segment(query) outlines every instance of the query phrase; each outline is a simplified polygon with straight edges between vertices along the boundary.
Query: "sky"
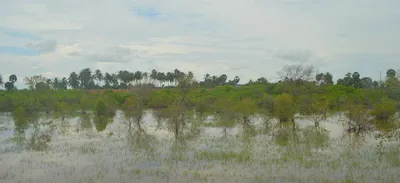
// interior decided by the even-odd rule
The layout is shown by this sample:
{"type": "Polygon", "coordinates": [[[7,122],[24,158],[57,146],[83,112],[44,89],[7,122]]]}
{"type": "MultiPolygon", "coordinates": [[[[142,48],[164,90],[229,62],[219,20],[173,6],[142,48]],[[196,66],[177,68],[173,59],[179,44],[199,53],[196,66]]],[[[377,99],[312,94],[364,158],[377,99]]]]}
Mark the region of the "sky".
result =
{"type": "Polygon", "coordinates": [[[73,71],[78,71],[85,68],[97,69],[112,73],[121,70],[138,71],[149,71],[153,69],[166,72],[176,68],[182,71],[193,71],[197,79],[201,80],[207,72],[212,75],[227,74],[229,79],[239,76],[242,83],[262,77],[275,82],[278,78],[278,72],[286,65],[296,64],[313,65],[320,72],[331,72],[336,80],[342,77],[348,72],[359,72],[362,77],[367,76],[376,79],[389,68],[400,69],[400,1],[396,0],[250,0],[78,0],[0,0],[0,73],[6,81],[10,73],[18,76],[17,88],[23,88],[23,77],[39,74],[50,78],[67,76],[73,71]]]}

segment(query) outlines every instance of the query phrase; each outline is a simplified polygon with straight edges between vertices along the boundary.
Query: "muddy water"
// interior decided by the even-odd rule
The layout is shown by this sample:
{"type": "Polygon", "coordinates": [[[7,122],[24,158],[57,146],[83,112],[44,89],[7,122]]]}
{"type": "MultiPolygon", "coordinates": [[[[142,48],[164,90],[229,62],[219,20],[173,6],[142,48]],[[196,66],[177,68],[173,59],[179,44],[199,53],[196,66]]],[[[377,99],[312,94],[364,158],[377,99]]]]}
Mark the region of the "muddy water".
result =
{"type": "Polygon", "coordinates": [[[144,120],[146,134],[128,133],[128,128],[122,114],[118,112],[112,123],[106,126],[104,131],[98,132],[93,124],[78,117],[67,118],[64,122],[50,117],[43,117],[35,127],[31,127],[22,134],[15,130],[11,114],[3,113],[0,117],[0,183],[17,182],[41,183],[68,182],[75,183],[82,182],[128,182],[253,182],[395,182],[400,179],[399,169],[400,165],[399,144],[395,142],[385,144],[379,149],[378,142],[373,133],[363,136],[348,135],[343,137],[343,128],[338,117],[333,117],[320,125],[328,131],[319,133],[313,132],[312,122],[304,119],[297,120],[299,129],[276,128],[272,127],[264,131],[259,118],[254,119],[258,131],[252,135],[243,135],[241,126],[229,130],[226,136],[222,133],[222,128],[212,127],[203,127],[203,133],[196,138],[185,140],[181,145],[176,145],[173,134],[164,129],[157,129],[157,123],[149,111],[144,120]]]}

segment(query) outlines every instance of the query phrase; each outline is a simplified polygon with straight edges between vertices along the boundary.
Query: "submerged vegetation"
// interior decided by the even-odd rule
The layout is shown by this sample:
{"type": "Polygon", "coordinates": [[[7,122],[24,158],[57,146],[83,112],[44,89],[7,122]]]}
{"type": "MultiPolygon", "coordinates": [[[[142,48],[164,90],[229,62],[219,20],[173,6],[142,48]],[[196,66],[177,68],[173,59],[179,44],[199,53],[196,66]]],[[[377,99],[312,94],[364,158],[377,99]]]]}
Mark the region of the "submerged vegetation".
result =
{"type": "MultiPolygon", "coordinates": [[[[314,68],[301,65],[286,66],[278,73],[281,78],[280,82],[270,83],[263,77],[239,86],[240,78],[236,76],[231,80],[224,74],[217,76],[206,75],[202,81],[196,80],[192,72],[185,73],[176,69],[172,72],[163,73],[152,69],[151,73],[122,71],[112,74],[84,69],[78,73],[72,72],[68,78],[60,78],[49,79],[39,75],[24,78],[28,89],[18,90],[14,85],[18,77],[12,74],[4,85],[6,90],[0,92],[0,111],[6,114],[11,114],[13,135],[11,141],[16,143],[15,149],[31,151],[51,151],[53,146],[58,146],[51,140],[56,136],[66,135],[72,123],[76,122],[74,133],[86,133],[87,138],[95,135],[90,132],[93,126],[99,135],[105,130],[107,143],[118,144],[107,139],[123,139],[129,142],[120,146],[127,146],[149,160],[163,164],[160,169],[140,168],[129,170],[131,164],[140,164],[143,159],[127,159],[113,166],[122,180],[129,180],[128,176],[142,177],[154,175],[162,180],[177,181],[181,179],[203,182],[229,179],[233,181],[250,180],[257,182],[273,181],[296,182],[300,180],[312,179],[321,182],[363,182],[359,175],[351,174],[365,168],[371,171],[380,166],[378,162],[382,160],[394,167],[400,167],[399,130],[400,114],[400,73],[390,68],[384,81],[375,81],[367,77],[361,78],[359,73],[355,72],[337,80],[335,85],[331,73],[314,73],[314,68]],[[328,156],[322,152],[329,149],[335,150],[326,121],[342,125],[344,130],[340,137],[348,137],[350,151],[338,152],[328,156]],[[281,163],[294,168],[308,169],[310,171],[324,171],[318,178],[298,175],[287,175],[267,176],[254,169],[274,165],[272,170],[279,172],[281,163]],[[229,175],[227,168],[236,165],[243,170],[238,178],[219,177],[214,174],[229,175]],[[372,139],[378,141],[374,153],[368,147],[366,152],[359,151],[361,146],[372,139]],[[323,177],[344,167],[350,167],[349,172],[341,177],[323,177]],[[205,143],[207,129],[220,129],[221,138],[211,137],[205,143]],[[172,138],[156,138],[157,130],[172,135],[172,138]],[[369,165],[352,159],[364,156],[371,161],[369,165]],[[156,147],[163,147],[171,141],[171,154],[156,147]],[[193,158],[199,162],[186,167],[178,162],[193,163],[193,158]],[[122,126],[125,136],[121,136],[116,126],[122,126]],[[172,167],[186,169],[171,172],[172,167]],[[58,124],[65,132],[61,133],[57,131],[58,124]],[[154,124],[148,119],[149,115],[154,119],[154,124]]],[[[79,146],[79,153],[89,155],[98,153],[100,148],[97,140],[79,146]]],[[[103,174],[108,172],[107,164],[96,164],[101,171],[86,181],[108,181],[103,174]]],[[[389,176],[382,178],[375,174],[369,174],[378,182],[394,182],[399,176],[386,171],[389,176]]],[[[15,174],[9,173],[0,173],[0,180],[14,180],[15,174]]],[[[4,146],[0,153],[0,162],[4,161],[1,155],[11,150],[9,146],[4,146]]],[[[69,170],[63,174],[75,174],[77,170],[69,170]]],[[[105,151],[111,152],[111,147],[105,151]]],[[[128,158],[125,151],[124,158],[128,158]]]]}

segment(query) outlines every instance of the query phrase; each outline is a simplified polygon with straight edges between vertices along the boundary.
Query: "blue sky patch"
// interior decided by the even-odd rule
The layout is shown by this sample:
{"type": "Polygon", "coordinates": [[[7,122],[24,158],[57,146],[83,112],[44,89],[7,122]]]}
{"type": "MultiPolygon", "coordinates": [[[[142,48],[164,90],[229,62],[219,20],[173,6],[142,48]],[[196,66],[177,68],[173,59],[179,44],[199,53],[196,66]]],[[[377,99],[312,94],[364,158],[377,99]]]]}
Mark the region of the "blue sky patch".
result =
{"type": "Polygon", "coordinates": [[[8,30],[4,30],[1,32],[3,32],[7,35],[14,38],[23,38],[37,40],[41,40],[41,38],[37,36],[31,34],[18,31],[8,30]]]}
{"type": "Polygon", "coordinates": [[[35,56],[40,54],[39,52],[33,49],[26,48],[20,47],[4,46],[0,46],[0,54],[2,53],[16,55],[31,56],[35,56]]]}
{"type": "Polygon", "coordinates": [[[147,7],[149,8],[134,7],[136,8],[132,8],[134,9],[132,10],[135,15],[138,16],[148,19],[154,19],[161,16],[161,13],[157,10],[155,8],[147,7]]]}

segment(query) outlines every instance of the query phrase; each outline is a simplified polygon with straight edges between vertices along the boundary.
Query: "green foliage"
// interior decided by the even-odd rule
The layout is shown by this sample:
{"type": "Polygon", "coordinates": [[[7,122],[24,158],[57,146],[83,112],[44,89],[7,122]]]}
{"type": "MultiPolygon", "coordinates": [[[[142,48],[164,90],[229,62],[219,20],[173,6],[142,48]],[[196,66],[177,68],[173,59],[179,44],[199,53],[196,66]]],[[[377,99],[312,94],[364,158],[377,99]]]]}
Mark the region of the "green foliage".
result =
{"type": "Polygon", "coordinates": [[[345,116],[351,121],[359,123],[364,123],[367,121],[369,121],[369,114],[368,110],[365,106],[361,105],[353,104],[349,104],[348,109],[345,113],[345,116]]]}
{"type": "Polygon", "coordinates": [[[274,113],[276,117],[281,121],[279,122],[287,122],[294,119],[294,117],[296,110],[294,107],[293,97],[290,95],[286,93],[282,93],[284,94],[279,95],[274,98],[274,113]]]}
{"type": "Polygon", "coordinates": [[[93,101],[94,97],[93,97],[88,94],[86,94],[82,96],[79,101],[79,106],[82,112],[85,113],[88,109],[92,109],[94,105],[93,101]]]}
{"type": "Polygon", "coordinates": [[[256,103],[252,100],[248,98],[243,98],[245,99],[240,100],[236,105],[234,109],[235,113],[236,113],[242,117],[249,117],[253,115],[257,112],[257,107],[256,103]]]}
{"type": "Polygon", "coordinates": [[[176,95],[177,97],[177,93],[173,92],[169,90],[162,90],[164,91],[156,92],[153,93],[147,98],[148,102],[148,106],[153,109],[159,109],[168,107],[173,101],[175,97],[176,95]]]}
{"type": "Polygon", "coordinates": [[[282,78],[279,82],[271,83],[262,77],[253,82],[242,85],[237,85],[240,79],[236,77],[229,81],[226,75],[216,76],[206,75],[203,81],[196,81],[192,72],[184,73],[176,69],[172,72],[164,73],[154,70],[150,74],[138,71],[133,73],[124,70],[117,73],[101,73],[100,69],[94,72],[87,68],[80,71],[71,73],[69,79],[63,78],[48,79],[40,76],[28,77],[24,79],[31,90],[18,90],[12,85],[17,81],[17,77],[13,75],[4,80],[9,81],[6,87],[9,91],[0,91],[0,112],[14,112],[23,109],[25,115],[29,116],[39,112],[53,113],[57,116],[63,118],[78,110],[84,113],[96,110],[95,103],[99,97],[106,103],[108,119],[118,108],[127,111],[127,104],[137,110],[137,100],[139,95],[141,110],[148,108],[154,109],[162,114],[170,110],[179,97],[186,113],[196,111],[198,115],[204,117],[212,112],[216,112],[220,121],[229,121],[228,126],[232,124],[232,119],[238,119],[243,120],[247,123],[252,115],[259,113],[269,117],[275,117],[282,121],[294,121],[294,114],[298,112],[303,115],[311,118],[314,122],[326,119],[328,114],[343,111],[349,112],[347,117],[352,120],[357,118],[357,111],[351,111],[351,105],[363,107],[366,111],[365,118],[370,115],[375,118],[375,121],[388,122],[400,108],[400,92],[398,74],[392,70],[388,71],[386,80],[380,87],[368,77],[362,77],[356,72],[348,74],[343,78],[336,85],[332,83],[332,77],[330,73],[320,73],[315,78],[319,83],[309,79],[309,69],[301,70],[305,76],[296,75],[297,70],[290,70],[298,67],[287,67],[286,78],[282,78]],[[102,91],[85,90],[95,88],[105,88],[104,94],[102,91]],[[113,90],[122,88],[133,89],[129,91],[113,90]],[[65,90],[66,83],[74,89],[65,90]],[[104,82],[104,86],[98,85],[104,82]],[[169,85],[162,88],[164,84],[169,85]]]}
{"type": "Polygon", "coordinates": [[[352,133],[359,134],[363,134],[368,131],[372,130],[372,126],[370,122],[370,118],[369,111],[364,105],[360,105],[352,103],[348,103],[348,108],[345,113],[345,118],[346,116],[347,120],[345,123],[345,128],[347,132],[352,133]]]}
{"type": "Polygon", "coordinates": [[[328,111],[329,103],[329,99],[327,97],[323,96],[313,95],[312,98],[312,104],[310,108],[310,113],[313,114],[319,114],[326,113],[328,111]]]}
{"type": "Polygon", "coordinates": [[[199,96],[194,99],[194,104],[197,112],[202,116],[207,113],[210,113],[212,111],[211,107],[214,102],[217,99],[214,96],[210,95],[201,95],[203,96],[199,96]]]}
{"type": "Polygon", "coordinates": [[[20,106],[15,109],[14,110],[12,114],[14,122],[16,127],[23,129],[27,128],[28,124],[28,119],[26,115],[25,108],[21,106],[20,106]]]}
{"type": "Polygon", "coordinates": [[[108,107],[106,102],[101,98],[97,99],[97,100],[95,104],[94,111],[95,116],[107,116],[108,112],[108,107]]]}
{"type": "Polygon", "coordinates": [[[136,96],[131,96],[127,98],[126,98],[122,106],[122,109],[124,112],[125,117],[129,119],[129,118],[133,118],[138,124],[140,122],[143,116],[144,112],[143,106],[140,105],[142,104],[138,100],[136,96]]]}
{"type": "Polygon", "coordinates": [[[104,96],[109,99],[109,102],[111,102],[115,105],[119,105],[123,104],[125,99],[130,96],[131,96],[131,94],[123,92],[112,92],[108,93],[105,93],[104,96]]]}
{"type": "Polygon", "coordinates": [[[395,102],[387,98],[382,98],[380,102],[376,104],[370,113],[376,120],[384,122],[388,122],[388,120],[392,118],[396,113],[395,102]]]}
{"type": "Polygon", "coordinates": [[[94,124],[97,131],[100,132],[105,130],[107,126],[110,122],[110,120],[108,116],[94,116],[93,121],[94,124]]]}
{"type": "Polygon", "coordinates": [[[272,114],[274,110],[274,97],[272,95],[268,95],[265,93],[263,97],[258,99],[258,107],[261,108],[261,113],[264,114],[268,115],[272,115],[272,114]]]}
{"type": "Polygon", "coordinates": [[[137,97],[135,96],[128,96],[130,97],[126,98],[122,106],[122,109],[125,111],[127,111],[135,109],[137,104],[137,97]]]}
{"type": "Polygon", "coordinates": [[[61,117],[62,121],[63,120],[69,115],[73,113],[74,107],[62,101],[60,101],[56,103],[55,107],[54,111],[55,109],[55,116],[57,117],[61,117]]]}
{"type": "Polygon", "coordinates": [[[302,98],[302,102],[300,104],[300,113],[305,116],[307,117],[314,122],[315,126],[318,127],[320,122],[327,119],[329,108],[329,100],[326,96],[318,94],[313,94],[315,95],[308,96],[304,98],[302,98]]]}
{"type": "Polygon", "coordinates": [[[108,107],[108,105],[104,99],[100,98],[99,97],[96,101],[94,109],[94,114],[93,123],[94,123],[96,128],[98,132],[104,131],[106,127],[112,120],[113,115],[112,114],[108,107]]]}
{"type": "Polygon", "coordinates": [[[0,111],[3,112],[12,111],[13,107],[12,106],[12,98],[9,93],[3,92],[0,91],[0,111]]]}
{"type": "Polygon", "coordinates": [[[117,95],[114,93],[107,95],[100,95],[96,96],[99,98],[100,97],[106,102],[109,109],[109,111],[113,111],[117,110],[119,106],[121,106],[126,99],[127,96],[123,95],[117,95]],[[119,96],[119,97],[115,97],[115,96],[119,96]],[[120,96],[122,98],[119,98],[120,96]]]}
{"type": "Polygon", "coordinates": [[[232,102],[226,99],[218,99],[213,103],[212,107],[212,111],[213,110],[216,112],[215,117],[216,115],[216,119],[217,125],[215,126],[219,126],[229,128],[234,127],[235,123],[235,117],[234,106],[232,102]]]}
{"type": "Polygon", "coordinates": [[[313,100],[311,95],[303,95],[301,96],[300,96],[298,100],[299,100],[298,110],[301,115],[310,115],[311,111],[312,104],[313,100]]]}

